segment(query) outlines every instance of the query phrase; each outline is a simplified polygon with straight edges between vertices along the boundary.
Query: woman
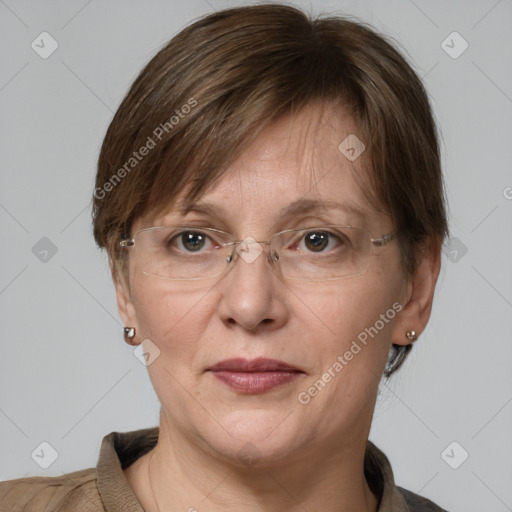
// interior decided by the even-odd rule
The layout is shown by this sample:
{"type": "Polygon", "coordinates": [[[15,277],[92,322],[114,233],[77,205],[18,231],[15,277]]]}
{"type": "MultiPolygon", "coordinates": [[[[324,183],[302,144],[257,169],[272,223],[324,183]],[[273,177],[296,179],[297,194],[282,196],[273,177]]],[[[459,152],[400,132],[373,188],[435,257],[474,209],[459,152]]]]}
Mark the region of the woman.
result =
{"type": "Polygon", "coordinates": [[[440,248],[447,229],[436,129],[423,85],[406,62],[385,39],[364,25],[339,18],[310,19],[296,8],[274,4],[223,10],[199,20],[172,39],[140,73],[114,117],[105,138],[99,160],[93,211],[95,239],[108,252],[126,341],[140,350],[161,405],[160,427],[105,436],[97,467],[53,478],[35,477],[0,483],[1,510],[213,511],[230,510],[430,511],[443,510],[430,501],[396,486],[388,459],[368,438],[379,381],[395,372],[427,324],[440,265],[440,248]]]}

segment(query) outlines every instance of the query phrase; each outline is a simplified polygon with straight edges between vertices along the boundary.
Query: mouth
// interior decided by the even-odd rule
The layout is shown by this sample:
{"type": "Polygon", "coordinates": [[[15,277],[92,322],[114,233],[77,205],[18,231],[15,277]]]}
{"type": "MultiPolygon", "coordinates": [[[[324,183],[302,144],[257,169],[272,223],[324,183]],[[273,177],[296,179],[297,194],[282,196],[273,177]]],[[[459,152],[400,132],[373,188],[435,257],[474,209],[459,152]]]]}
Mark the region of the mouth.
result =
{"type": "Polygon", "coordinates": [[[248,360],[241,358],[223,360],[207,369],[214,377],[230,388],[238,392],[245,394],[253,394],[262,393],[291,382],[305,373],[294,366],[287,363],[273,359],[263,358],[248,360]]]}

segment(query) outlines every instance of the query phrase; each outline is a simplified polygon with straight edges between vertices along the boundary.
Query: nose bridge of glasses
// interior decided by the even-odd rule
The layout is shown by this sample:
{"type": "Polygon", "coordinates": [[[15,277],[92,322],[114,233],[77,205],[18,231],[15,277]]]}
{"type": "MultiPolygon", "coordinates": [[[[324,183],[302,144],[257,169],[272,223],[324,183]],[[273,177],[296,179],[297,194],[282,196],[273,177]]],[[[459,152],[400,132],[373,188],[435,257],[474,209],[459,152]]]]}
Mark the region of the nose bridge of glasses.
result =
{"type": "MultiPolygon", "coordinates": [[[[270,244],[271,240],[264,241],[262,240],[257,240],[249,236],[244,239],[230,242],[222,245],[225,246],[231,247],[231,251],[229,255],[226,259],[229,263],[236,263],[239,257],[246,263],[252,263],[257,260],[262,253],[266,252],[265,245],[270,248],[270,244]]],[[[270,261],[271,259],[271,253],[269,252],[266,259],[270,261]]]]}

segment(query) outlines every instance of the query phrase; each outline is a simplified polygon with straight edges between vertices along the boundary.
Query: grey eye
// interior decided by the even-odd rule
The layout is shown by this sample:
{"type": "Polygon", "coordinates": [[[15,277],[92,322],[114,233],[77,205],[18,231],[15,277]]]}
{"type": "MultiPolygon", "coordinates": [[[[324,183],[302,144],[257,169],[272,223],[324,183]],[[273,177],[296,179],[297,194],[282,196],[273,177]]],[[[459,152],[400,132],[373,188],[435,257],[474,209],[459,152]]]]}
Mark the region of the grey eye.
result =
{"type": "Polygon", "coordinates": [[[203,248],[205,244],[206,237],[203,233],[199,232],[188,231],[181,234],[181,242],[183,246],[188,250],[192,252],[196,252],[203,248]]]}

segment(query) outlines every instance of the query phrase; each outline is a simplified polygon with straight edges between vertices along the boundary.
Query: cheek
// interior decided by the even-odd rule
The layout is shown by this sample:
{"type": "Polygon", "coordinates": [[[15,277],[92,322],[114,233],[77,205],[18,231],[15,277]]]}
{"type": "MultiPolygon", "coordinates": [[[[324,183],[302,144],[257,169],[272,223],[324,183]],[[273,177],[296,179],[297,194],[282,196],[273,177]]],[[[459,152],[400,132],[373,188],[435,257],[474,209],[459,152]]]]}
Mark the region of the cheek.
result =
{"type": "Polygon", "coordinates": [[[358,371],[361,378],[379,378],[385,365],[391,344],[391,335],[397,312],[402,306],[398,303],[399,293],[391,284],[368,274],[339,282],[336,286],[330,285],[318,286],[313,294],[311,289],[298,294],[304,304],[300,309],[303,313],[304,324],[308,324],[308,330],[317,331],[314,337],[305,336],[305,342],[310,345],[309,350],[314,344],[316,361],[313,374],[317,377],[329,371],[359,380],[358,371]],[[377,288],[374,283],[383,283],[377,288]]]}
{"type": "Polygon", "coordinates": [[[208,300],[208,290],[202,285],[201,289],[189,282],[182,285],[146,277],[146,275],[134,280],[133,295],[134,304],[141,336],[149,339],[159,347],[162,356],[176,366],[175,362],[188,363],[197,352],[196,348],[198,342],[201,338],[211,315],[211,307],[208,300]]]}
{"type": "Polygon", "coordinates": [[[300,403],[318,412],[315,416],[321,424],[321,428],[329,430],[340,423],[356,421],[373,406],[376,391],[387,360],[391,344],[391,335],[397,311],[401,307],[397,300],[398,296],[394,291],[390,291],[390,283],[382,283],[382,289],[375,288],[375,283],[381,282],[368,274],[367,279],[363,276],[343,281],[343,285],[319,288],[316,294],[309,293],[305,301],[311,309],[316,306],[316,324],[323,334],[308,340],[312,371],[307,380],[300,388],[298,398],[300,403]]]}

